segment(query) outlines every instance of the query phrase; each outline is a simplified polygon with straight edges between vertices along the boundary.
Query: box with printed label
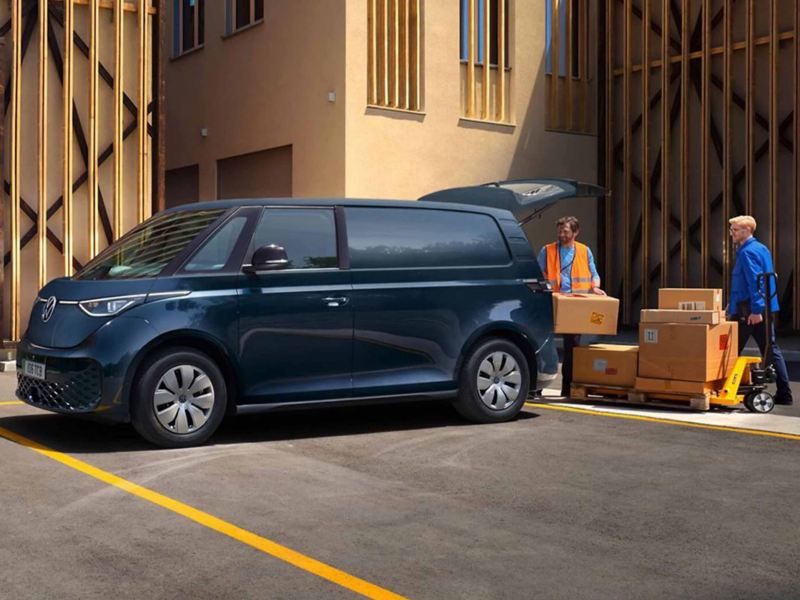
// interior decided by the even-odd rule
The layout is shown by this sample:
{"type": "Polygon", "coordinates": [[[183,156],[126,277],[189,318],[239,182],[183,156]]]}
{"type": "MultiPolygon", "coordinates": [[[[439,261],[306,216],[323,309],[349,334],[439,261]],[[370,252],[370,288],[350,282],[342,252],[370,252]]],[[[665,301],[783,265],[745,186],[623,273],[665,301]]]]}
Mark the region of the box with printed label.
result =
{"type": "Polygon", "coordinates": [[[636,378],[638,357],[638,346],[632,345],[594,344],[587,346],[574,348],[573,355],[573,380],[577,383],[596,385],[603,385],[629,387],[633,387],[636,378]]]}
{"type": "Polygon", "coordinates": [[[643,378],[670,379],[686,381],[705,382],[723,379],[734,364],[738,356],[738,323],[726,321],[715,325],[674,323],[640,323],[639,330],[640,345],[638,375],[643,378]]]}
{"type": "Polygon", "coordinates": [[[640,311],[640,322],[645,323],[683,323],[716,324],[725,320],[725,315],[723,311],[711,310],[685,310],[663,309],[644,309],[640,311]]]}
{"type": "Polygon", "coordinates": [[[722,289],[688,288],[660,288],[659,293],[658,309],[665,309],[692,310],[713,310],[718,311],[723,309],[722,302],[722,289]]]}
{"type": "Polygon", "coordinates": [[[555,333],[568,334],[587,334],[616,335],[619,306],[619,300],[615,298],[593,294],[567,294],[553,293],[554,329],[555,333]]]}

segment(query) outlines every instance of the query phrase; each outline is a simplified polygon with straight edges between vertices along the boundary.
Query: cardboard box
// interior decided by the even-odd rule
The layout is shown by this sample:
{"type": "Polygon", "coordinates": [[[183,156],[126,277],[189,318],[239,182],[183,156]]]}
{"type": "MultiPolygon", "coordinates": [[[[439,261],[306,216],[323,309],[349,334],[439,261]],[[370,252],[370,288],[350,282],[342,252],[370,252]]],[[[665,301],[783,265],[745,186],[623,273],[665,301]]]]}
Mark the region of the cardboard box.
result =
{"type": "Polygon", "coordinates": [[[633,387],[636,379],[638,360],[638,346],[630,345],[594,344],[594,345],[574,347],[573,356],[573,381],[577,383],[596,385],[603,385],[629,387],[633,387]]]}
{"type": "Polygon", "coordinates": [[[643,378],[667,379],[687,381],[705,382],[723,379],[734,365],[738,355],[738,322],[726,321],[715,325],[672,323],[641,323],[639,330],[640,345],[638,375],[643,378]]]}
{"type": "Polygon", "coordinates": [[[553,293],[554,329],[555,333],[570,334],[589,334],[616,335],[619,307],[619,300],[615,298],[593,294],[565,294],[553,293]]]}
{"type": "Polygon", "coordinates": [[[684,288],[661,288],[659,291],[659,298],[658,309],[695,310],[723,310],[722,301],[722,289],[684,288]]]}
{"type": "Polygon", "coordinates": [[[725,315],[723,311],[711,310],[685,310],[663,309],[643,309],[640,313],[640,322],[645,323],[682,323],[717,324],[725,320],[725,315]]]}
{"type": "Polygon", "coordinates": [[[687,381],[664,379],[656,379],[637,377],[635,381],[635,390],[642,392],[657,393],[694,394],[701,395],[719,389],[720,385],[716,382],[705,382],[687,381]]]}

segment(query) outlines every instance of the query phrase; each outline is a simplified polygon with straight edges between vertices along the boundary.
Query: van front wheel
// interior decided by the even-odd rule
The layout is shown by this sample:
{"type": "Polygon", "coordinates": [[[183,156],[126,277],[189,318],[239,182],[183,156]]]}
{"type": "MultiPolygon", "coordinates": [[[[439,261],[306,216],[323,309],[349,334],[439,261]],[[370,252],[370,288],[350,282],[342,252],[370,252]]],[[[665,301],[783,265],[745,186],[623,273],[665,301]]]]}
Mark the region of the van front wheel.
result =
{"type": "Polygon", "coordinates": [[[145,365],[134,383],[133,402],[131,409],[132,423],[137,432],[153,444],[163,447],[184,447],[202,444],[212,435],[219,425],[225,413],[227,394],[224,378],[219,368],[207,355],[190,348],[173,348],[156,355],[145,365]]]}
{"type": "Polygon", "coordinates": [[[480,344],[469,353],[464,362],[459,379],[459,393],[453,405],[461,416],[471,421],[483,423],[508,421],[516,417],[520,411],[528,395],[530,380],[529,368],[525,356],[515,344],[504,339],[492,338],[480,344]]]}

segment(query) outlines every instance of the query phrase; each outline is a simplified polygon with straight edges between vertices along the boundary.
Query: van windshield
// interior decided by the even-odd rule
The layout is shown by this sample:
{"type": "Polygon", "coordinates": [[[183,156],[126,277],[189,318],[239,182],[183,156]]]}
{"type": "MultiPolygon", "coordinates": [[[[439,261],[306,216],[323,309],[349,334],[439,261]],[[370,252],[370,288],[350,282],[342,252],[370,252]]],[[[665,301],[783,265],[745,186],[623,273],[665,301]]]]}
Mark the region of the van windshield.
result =
{"type": "Polygon", "coordinates": [[[194,240],[196,236],[204,230],[225,211],[215,210],[174,212],[155,216],[132,230],[116,242],[107,248],[75,275],[75,279],[92,280],[145,278],[158,276],[169,263],[194,240]]]}

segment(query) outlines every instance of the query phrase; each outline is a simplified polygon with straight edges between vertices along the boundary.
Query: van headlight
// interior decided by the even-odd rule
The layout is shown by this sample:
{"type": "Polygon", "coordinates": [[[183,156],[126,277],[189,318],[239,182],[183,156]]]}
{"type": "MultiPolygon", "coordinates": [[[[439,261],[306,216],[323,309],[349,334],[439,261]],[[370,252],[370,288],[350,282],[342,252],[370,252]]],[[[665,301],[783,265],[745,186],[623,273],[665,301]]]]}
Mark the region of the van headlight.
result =
{"type": "Polygon", "coordinates": [[[114,316],[136,305],[144,302],[146,295],[132,295],[128,296],[87,300],[78,303],[79,307],[88,315],[94,317],[105,317],[114,316]]]}

